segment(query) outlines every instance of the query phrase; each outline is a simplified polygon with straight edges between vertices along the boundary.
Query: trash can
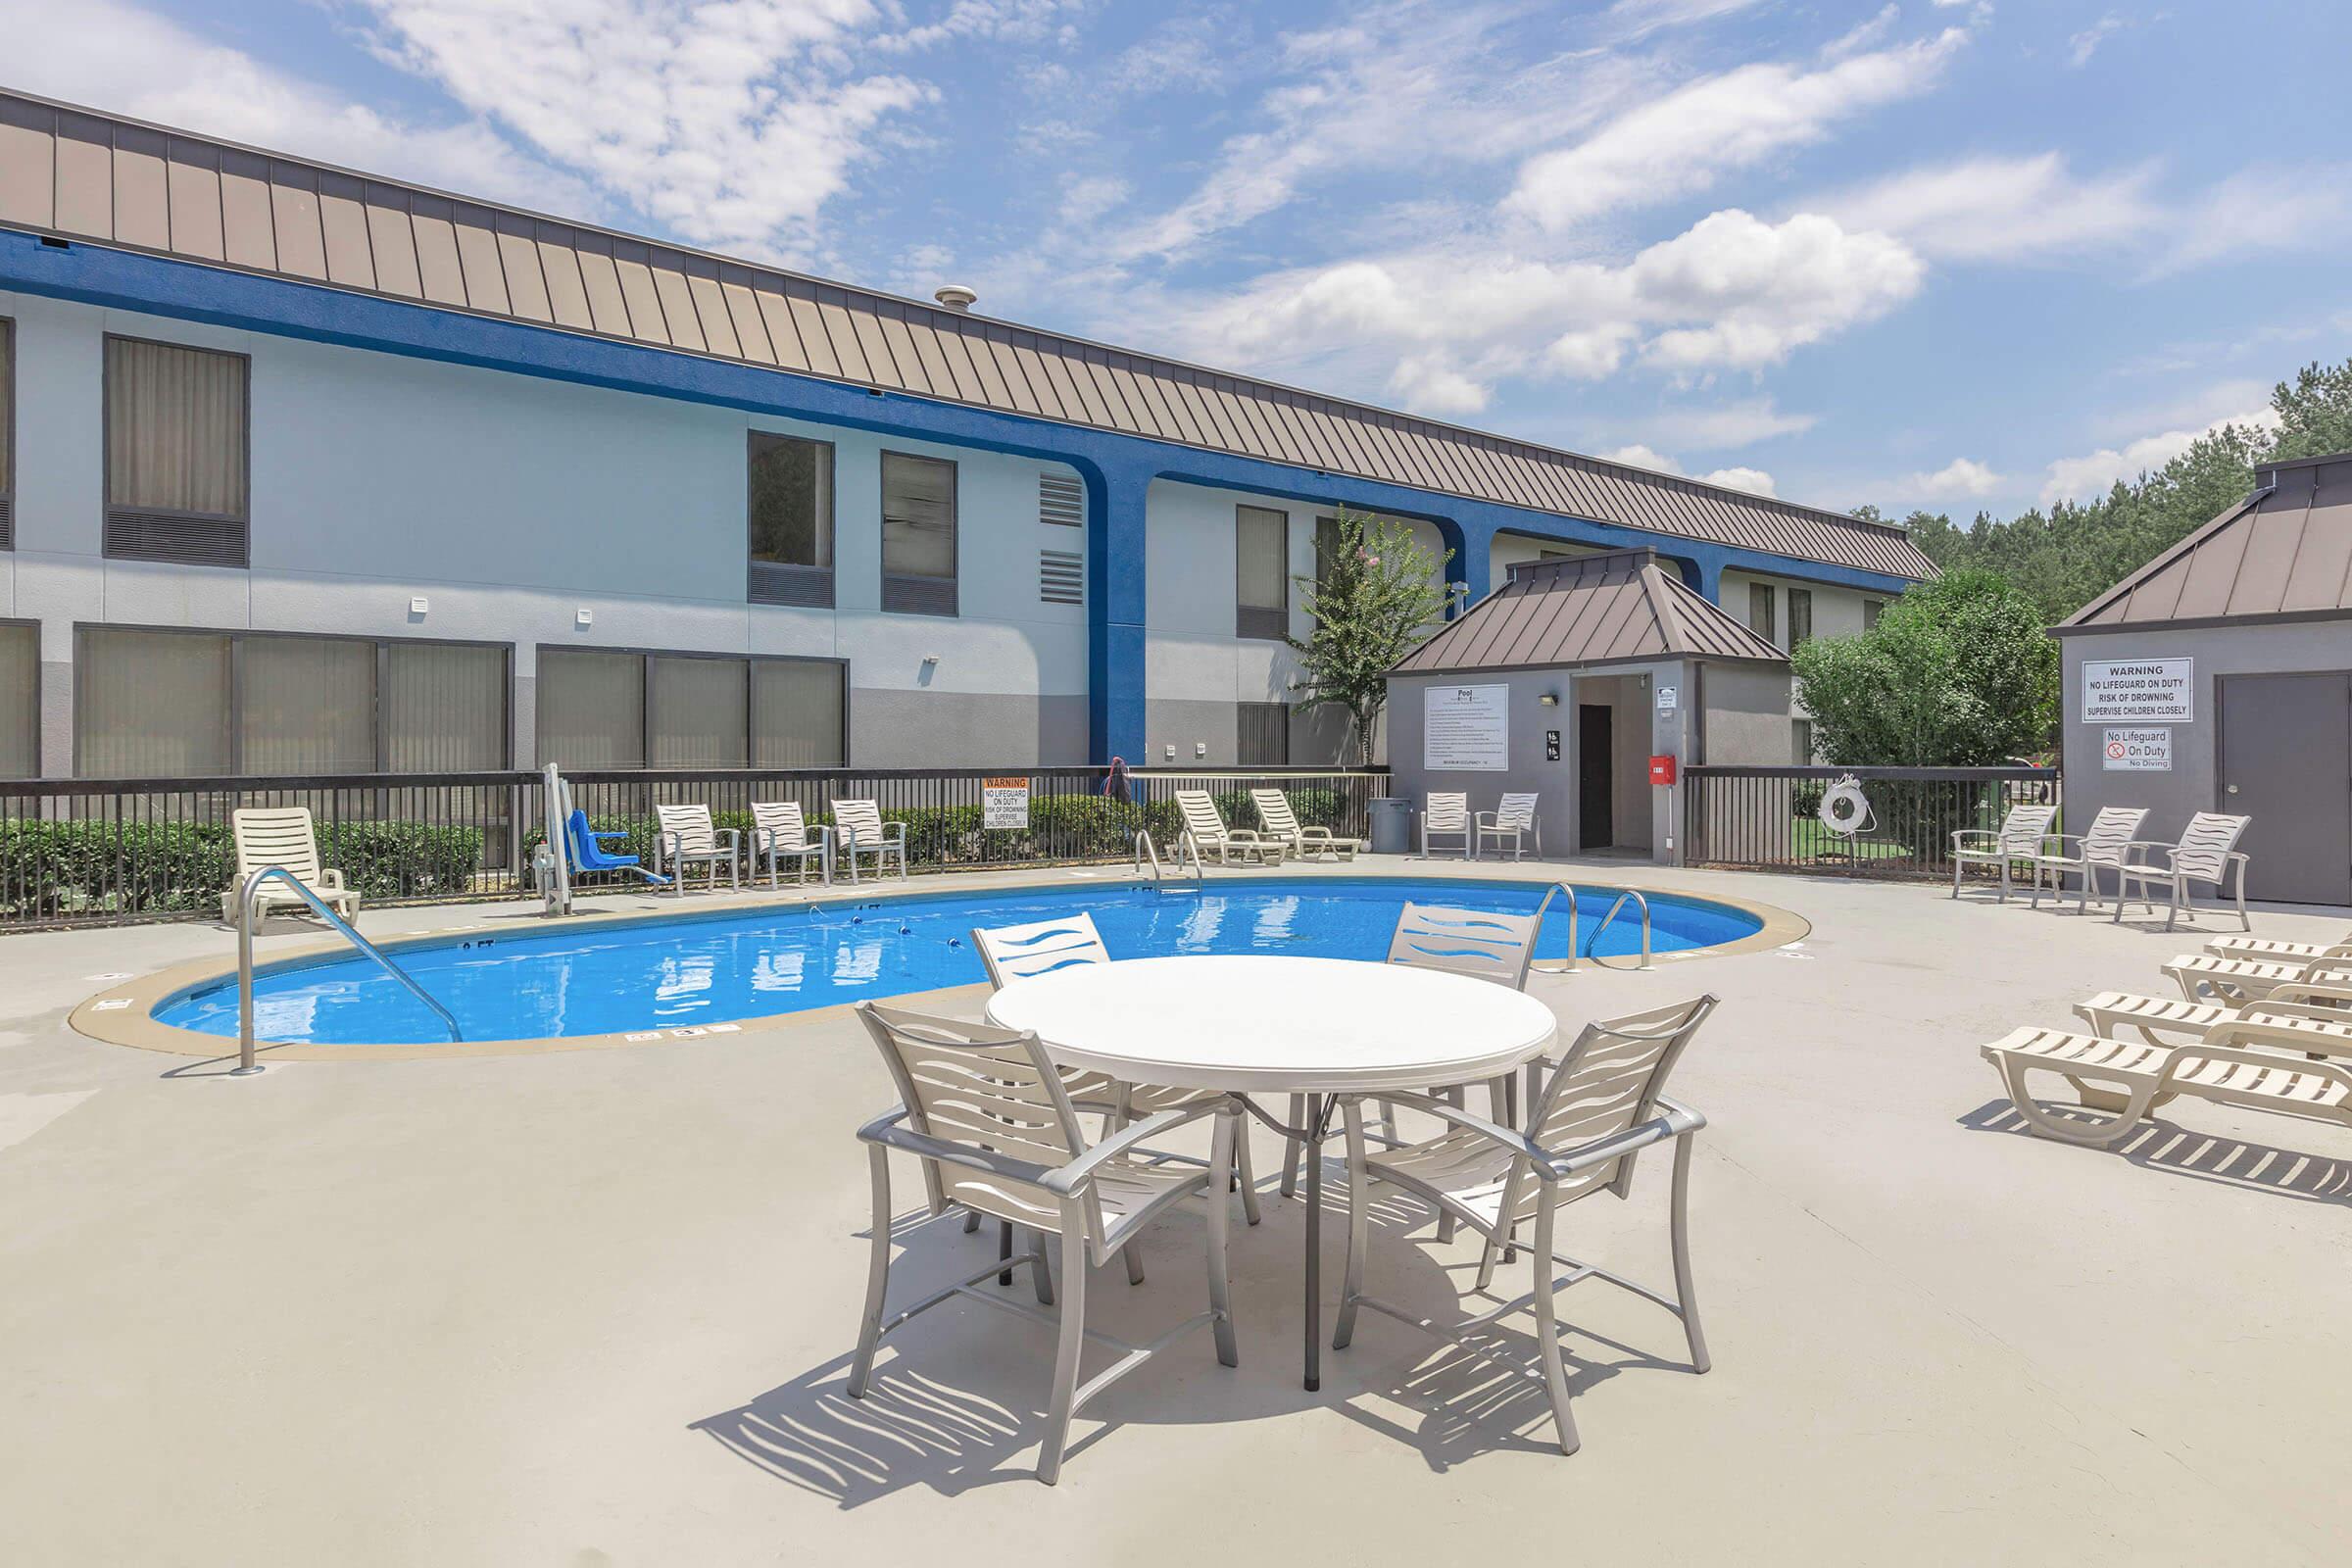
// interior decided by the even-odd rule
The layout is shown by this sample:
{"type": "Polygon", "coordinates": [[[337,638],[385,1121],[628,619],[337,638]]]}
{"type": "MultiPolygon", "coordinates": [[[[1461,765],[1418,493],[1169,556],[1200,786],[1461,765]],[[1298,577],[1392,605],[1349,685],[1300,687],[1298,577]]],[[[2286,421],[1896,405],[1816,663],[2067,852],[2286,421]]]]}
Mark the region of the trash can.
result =
{"type": "Polygon", "coordinates": [[[1403,856],[1411,852],[1413,808],[1411,801],[1399,798],[1375,798],[1368,802],[1370,851],[1374,854],[1403,856]]]}

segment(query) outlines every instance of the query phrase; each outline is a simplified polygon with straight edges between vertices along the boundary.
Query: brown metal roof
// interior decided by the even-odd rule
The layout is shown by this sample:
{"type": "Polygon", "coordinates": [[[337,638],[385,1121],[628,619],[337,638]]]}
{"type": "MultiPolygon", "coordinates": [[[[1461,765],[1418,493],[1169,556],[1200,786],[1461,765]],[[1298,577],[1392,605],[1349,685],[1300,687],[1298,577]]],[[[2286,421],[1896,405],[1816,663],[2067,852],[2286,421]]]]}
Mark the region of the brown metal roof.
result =
{"type": "Polygon", "coordinates": [[[1691,590],[1649,548],[1512,564],[1506,582],[1409,655],[1393,673],[1442,673],[1603,664],[1685,657],[1786,662],[1780,650],[1691,590]]]}
{"type": "Polygon", "coordinates": [[[1645,470],[607,231],[0,90],[0,224],[785,370],[1680,536],[1920,580],[1936,570],[1900,528],[1645,470]]]}
{"type": "Polygon", "coordinates": [[[2146,624],[2219,623],[2278,618],[2327,618],[2352,614],[2352,453],[2257,466],[2257,490],[2055,628],[2060,636],[2146,624]]]}

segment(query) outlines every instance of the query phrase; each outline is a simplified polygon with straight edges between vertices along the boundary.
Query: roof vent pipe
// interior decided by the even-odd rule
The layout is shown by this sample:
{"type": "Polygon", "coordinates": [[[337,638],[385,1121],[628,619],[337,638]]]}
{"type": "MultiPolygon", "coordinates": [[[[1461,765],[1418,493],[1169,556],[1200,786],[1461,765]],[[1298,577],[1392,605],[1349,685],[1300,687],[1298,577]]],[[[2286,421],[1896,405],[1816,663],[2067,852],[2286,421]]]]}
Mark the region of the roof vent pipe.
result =
{"type": "Polygon", "coordinates": [[[959,315],[966,314],[977,299],[976,292],[967,286],[950,283],[935,290],[934,298],[943,308],[959,315]]]}

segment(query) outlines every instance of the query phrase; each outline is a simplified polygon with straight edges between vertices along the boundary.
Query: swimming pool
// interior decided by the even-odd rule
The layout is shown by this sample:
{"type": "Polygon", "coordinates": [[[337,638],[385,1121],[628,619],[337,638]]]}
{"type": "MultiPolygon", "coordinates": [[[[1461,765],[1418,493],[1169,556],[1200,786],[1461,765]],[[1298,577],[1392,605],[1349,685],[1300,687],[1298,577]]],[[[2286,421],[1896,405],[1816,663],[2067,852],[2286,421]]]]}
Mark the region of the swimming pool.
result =
{"type": "MultiPolygon", "coordinates": [[[[840,900],[440,937],[395,946],[394,959],[459,1019],[468,1043],[621,1035],[723,1024],[986,980],[969,931],[1088,911],[1116,956],[1262,953],[1380,960],[1406,899],[1497,910],[1534,911],[1548,884],[1416,877],[1221,878],[1197,891],[1119,883],[840,900]]],[[[265,1041],[322,1045],[441,1043],[449,1037],[436,1018],[372,963],[347,951],[261,967],[256,974],[256,1035],[265,1041]]],[[[1714,947],[1755,935],[1765,921],[1740,907],[1681,895],[1649,893],[1654,953],[1714,947]]],[[[236,1036],[239,1004],[233,974],[172,993],[153,1007],[155,1022],[216,1036],[236,1036]]],[[[1594,927],[1620,889],[1582,887],[1581,956],[1639,954],[1639,916],[1631,906],[1593,946],[1594,927]]],[[[1539,937],[1539,962],[1566,957],[1566,902],[1555,901],[1539,937]]]]}

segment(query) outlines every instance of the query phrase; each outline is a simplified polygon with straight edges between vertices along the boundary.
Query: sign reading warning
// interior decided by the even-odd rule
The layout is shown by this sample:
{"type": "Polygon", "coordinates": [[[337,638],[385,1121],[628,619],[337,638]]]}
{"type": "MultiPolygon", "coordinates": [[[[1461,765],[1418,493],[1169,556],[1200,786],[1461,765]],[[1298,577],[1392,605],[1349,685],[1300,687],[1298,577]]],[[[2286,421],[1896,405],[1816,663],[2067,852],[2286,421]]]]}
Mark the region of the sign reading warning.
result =
{"type": "Polygon", "coordinates": [[[988,777],[983,780],[983,830],[1025,829],[1029,824],[1030,799],[1030,779],[1025,775],[1004,777],[988,777]]]}
{"type": "Polygon", "coordinates": [[[2182,657],[2121,661],[2085,662],[2082,665],[2082,704],[2078,720],[2086,723],[2140,722],[2193,722],[2193,659],[2182,657]]]}

